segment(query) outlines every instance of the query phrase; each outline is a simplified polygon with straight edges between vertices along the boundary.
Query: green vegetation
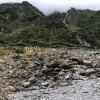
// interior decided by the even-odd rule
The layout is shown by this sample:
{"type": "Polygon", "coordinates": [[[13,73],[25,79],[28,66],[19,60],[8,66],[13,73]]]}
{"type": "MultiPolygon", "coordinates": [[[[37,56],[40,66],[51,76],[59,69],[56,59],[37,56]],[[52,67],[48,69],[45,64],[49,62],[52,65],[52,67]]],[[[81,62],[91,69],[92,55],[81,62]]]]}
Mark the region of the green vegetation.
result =
{"type": "Polygon", "coordinates": [[[0,32],[0,45],[20,46],[31,46],[50,47],[77,47],[88,46],[83,44],[78,41],[77,37],[79,37],[87,43],[91,45],[88,47],[93,47],[92,48],[96,47],[100,48],[100,28],[99,30],[100,24],[100,11],[84,10],[76,10],[75,8],[71,8],[67,13],[54,12],[54,13],[48,16],[46,16],[36,8],[29,3],[25,1],[21,2],[23,3],[5,4],[1,4],[0,7],[0,32]]]}

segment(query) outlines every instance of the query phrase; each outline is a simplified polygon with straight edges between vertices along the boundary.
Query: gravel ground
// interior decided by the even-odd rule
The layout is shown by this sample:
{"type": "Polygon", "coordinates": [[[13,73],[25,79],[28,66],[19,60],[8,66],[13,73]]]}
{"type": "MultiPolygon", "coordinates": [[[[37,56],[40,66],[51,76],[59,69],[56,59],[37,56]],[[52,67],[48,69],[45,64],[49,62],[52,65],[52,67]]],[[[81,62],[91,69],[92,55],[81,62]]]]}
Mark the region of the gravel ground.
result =
{"type": "Polygon", "coordinates": [[[100,100],[100,78],[96,79],[76,80],[73,81],[73,85],[68,86],[64,87],[53,88],[47,89],[43,89],[31,91],[23,92],[19,92],[11,95],[9,96],[13,97],[13,100],[100,100]]]}

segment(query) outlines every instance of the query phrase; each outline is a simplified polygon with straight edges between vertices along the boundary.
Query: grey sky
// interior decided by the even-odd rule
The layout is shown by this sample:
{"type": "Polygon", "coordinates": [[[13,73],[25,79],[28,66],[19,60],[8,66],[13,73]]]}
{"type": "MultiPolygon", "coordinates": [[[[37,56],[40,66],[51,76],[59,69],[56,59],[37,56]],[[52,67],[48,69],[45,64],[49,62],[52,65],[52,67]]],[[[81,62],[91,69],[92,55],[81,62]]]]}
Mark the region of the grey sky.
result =
{"type": "MultiPolygon", "coordinates": [[[[65,12],[69,9],[71,8],[69,7],[73,7],[81,9],[87,9],[96,10],[100,10],[100,0],[24,0],[25,1],[27,1],[31,3],[31,5],[32,3],[34,7],[35,6],[41,11],[45,14],[48,14],[54,12],[55,10],[63,12],[65,12]]],[[[23,0],[3,0],[4,1],[0,1],[0,3],[4,3],[15,2],[20,2],[18,3],[22,2],[23,0]]]]}

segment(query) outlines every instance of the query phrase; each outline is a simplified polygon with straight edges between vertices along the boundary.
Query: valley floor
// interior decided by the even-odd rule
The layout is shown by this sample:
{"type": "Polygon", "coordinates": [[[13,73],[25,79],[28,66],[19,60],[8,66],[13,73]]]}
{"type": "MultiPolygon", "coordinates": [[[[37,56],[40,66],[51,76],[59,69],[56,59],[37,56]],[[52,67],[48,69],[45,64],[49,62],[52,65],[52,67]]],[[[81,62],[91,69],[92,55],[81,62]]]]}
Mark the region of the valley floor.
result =
{"type": "Polygon", "coordinates": [[[12,49],[7,47],[6,48],[2,47],[3,48],[0,48],[1,52],[0,59],[0,100],[9,100],[8,93],[10,97],[14,99],[12,100],[100,100],[100,51],[84,50],[71,50],[65,49],[66,50],[58,49],[60,50],[48,48],[50,49],[37,48],[37,47],[30,48],[24,47],[26,48],[16,47],[18,48],[13,47],[12,49]]]}
{"type": "Polygon", "coordinates": [[[44,89],[31,91],[23,92],[16,93],[12,95],[13,99],[14,100],[100,100],[100,80],[99,78],[97,79],[91,79],[93,80],[88,79],[79,81],[73,81],[73,85],[65,87],[60,87],[52,89],[53,88],[48,89],[44,89]]]}

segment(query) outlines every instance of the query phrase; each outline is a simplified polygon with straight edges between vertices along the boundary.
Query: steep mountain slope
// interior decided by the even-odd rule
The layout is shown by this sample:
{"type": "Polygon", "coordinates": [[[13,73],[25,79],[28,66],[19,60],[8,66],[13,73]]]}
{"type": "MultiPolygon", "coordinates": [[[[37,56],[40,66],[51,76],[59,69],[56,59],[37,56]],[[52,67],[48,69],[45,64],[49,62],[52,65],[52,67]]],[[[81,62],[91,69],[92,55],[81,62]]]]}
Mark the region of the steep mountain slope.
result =
{"type": "Polygon", "coordinates": [[[37,8],[33,6],[29,3],[26,1],[21,2],[23,3],[12,3],[12,4],[10,3],[0,4],[0,30],[4,32],[2,33],[9,33],[13,31],[14,29],[18,29],[19,28],[24,27],[33,23],[33,21],[39,17],[44,16],[42,12],[40,12],[37,8]]]}
{"type": "Polygon", "coordinates": [[[0,9],[2,9],[0,12],[0,30],[1,28],[0,43],[2,45],[18,45],[43,46],[55,47],[68,46],[76,46],[95,47],[100,47],[100,28],[99,30],[100,24],[100,11],[84,10],[78,10],[74,8],[72,8],[65,13],[55,12],[52,14],[48,16],[46,16],[36,8],[29,3],[25,1],[21,3],[9,4],[2,4],[0,5],[0,9]],[[4,34],[7,33],[9,34],[4,34]]]}

